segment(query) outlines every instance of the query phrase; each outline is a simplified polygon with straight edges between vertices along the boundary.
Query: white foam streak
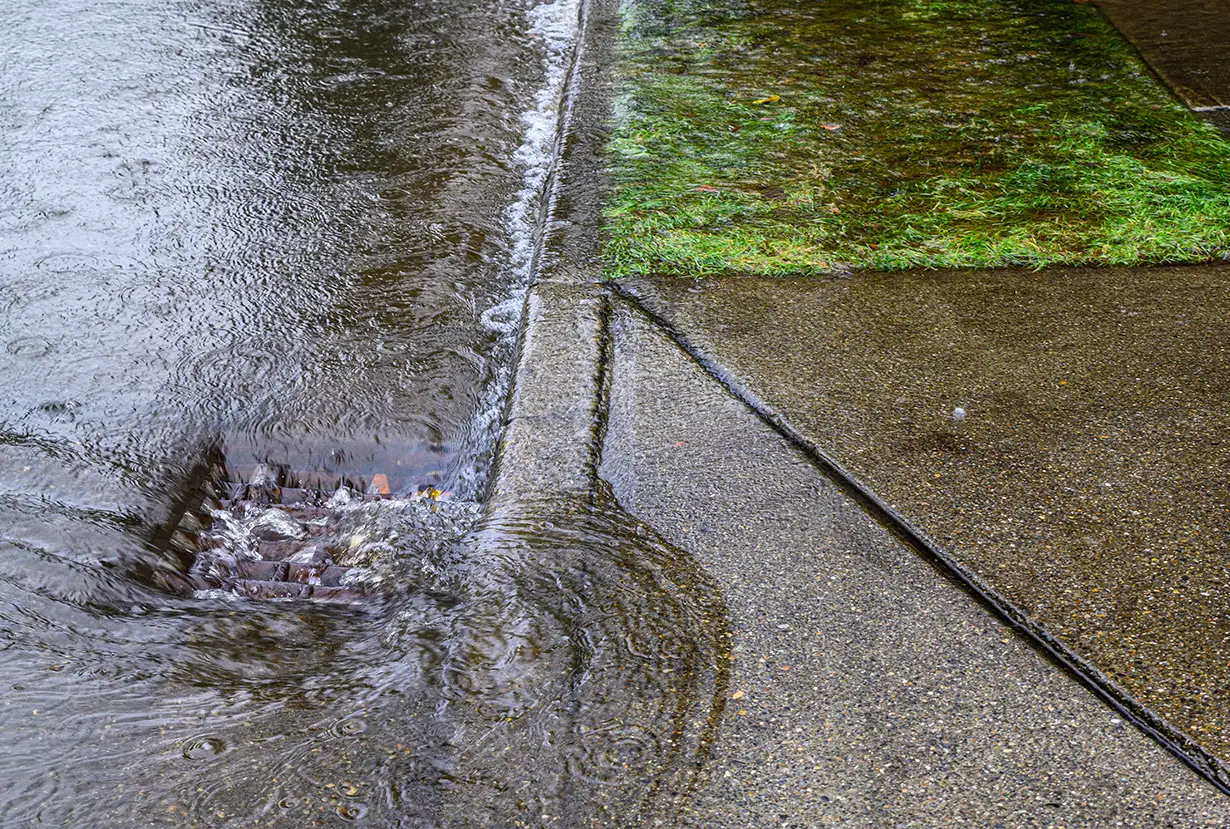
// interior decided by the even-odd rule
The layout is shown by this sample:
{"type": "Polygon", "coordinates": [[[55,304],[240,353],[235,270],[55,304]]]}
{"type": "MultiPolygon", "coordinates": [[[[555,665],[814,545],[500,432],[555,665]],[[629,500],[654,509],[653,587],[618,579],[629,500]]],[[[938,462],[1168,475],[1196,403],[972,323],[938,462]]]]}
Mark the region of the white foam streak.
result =
{"type": "MultiPolygon", "coordinates": [[[[523,324],[525,296],[533,277],[545,214],[549,214],[551,196],[548,187],[559,150],[557,144],[565,111],[565,98],[572,58],[580,32],[579,17],[582,0],[553,0],[533,7],[527,13],[530,34],[542,45],[543,82],[535,94],[533,107],[522,114],[525,131],[522,142],[512,157],[522,170],[521,186],[504,213],[509,243],[508,294],[483,316],[484,328],[498,332],[503,341],[492,358],[493,374],[486,386],[473,427],[481,447],[491,445],[497,439],[504,399],[511,383],[513,350],[517,333],[523,324]]],[[[473,469],[474,479],[464,482],[477,490],[488,471],[484,469],[473,469]]]]}
{"type": "Polygon", "coordinates": [[[556,141],[564,108],[563,101],[572,52],[578,32],[579,0],[556,0],[534,7],[528,14],[533,35],[541,39],[544,49],[544,82],[535,96],[535,108],[522,114],[526,129],[525,138],[512,157],[523,167],[523,186],[505,214],[513,247],[511,261],[515,283],[523,290],[531,278],[539,228],[536,218],[541,215],[543,198],[549,198],[546,187],[557,153],[556,141]]]}

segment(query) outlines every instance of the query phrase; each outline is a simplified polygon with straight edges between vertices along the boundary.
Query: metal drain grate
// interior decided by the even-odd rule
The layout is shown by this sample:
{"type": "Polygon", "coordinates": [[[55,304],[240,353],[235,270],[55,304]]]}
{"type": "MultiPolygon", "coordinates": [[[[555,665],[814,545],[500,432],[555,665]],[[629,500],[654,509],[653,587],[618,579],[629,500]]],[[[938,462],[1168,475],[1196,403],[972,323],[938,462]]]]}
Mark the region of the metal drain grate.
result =
{"type": "MultiPolygon", "coordinates": [[[[355,579],[357,568],[337,564],[327,542],[331,522],[338,517],[336,512],[324,506],[332,494],[321,490],[283,487],[269,480],[257,483],[232,483],[221,488],[231,496],[223,500],[219,510],[238,516],[254,511],[274,516],[275,520],[256,522],[249,532],[255,543],[255,558],[238,558],[227,549],[223,535],[210,528],[201,534],[197,561],[191,569],[191,577],[197,588],[228,590],[247,597],[265,599],[307,599],[331,602],[354,602],[369,598],[371,592],[355,579]]],[[[366,501],[379,501],[388,497],[386,486],[383,491],[356,497],[366,501]]]]}

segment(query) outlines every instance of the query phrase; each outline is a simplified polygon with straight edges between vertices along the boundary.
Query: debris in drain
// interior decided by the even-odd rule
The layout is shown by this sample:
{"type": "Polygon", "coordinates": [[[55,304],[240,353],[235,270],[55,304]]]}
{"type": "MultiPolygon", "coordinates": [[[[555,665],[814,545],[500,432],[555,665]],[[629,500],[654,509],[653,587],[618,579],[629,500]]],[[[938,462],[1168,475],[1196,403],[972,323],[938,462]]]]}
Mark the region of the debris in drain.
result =
{"type": "Polygon", "coordinates": [[[386,496],[390,495],[390,488],[387,476],[381,473],[373,476],[371,483],[368,489],[368,493],[386,496]]]}
{"type": "MultiPolygon", "coordinates": [[[[230,487],[233,498],[215,511],[213,524],[201,537],[201,547],[190,574],[198,588],[227,590],[243,596],[264,599],[310,599],[334,602],[352,602],[364,599],[371,593],[359,578],[360,568],[338,564],[327,542],[330,509],[326,506],[331,495],[319,491],[279,487],[254,475],[255,482],[230,487]]],[[[387,493],[363,496],[363,501],[387,497],[387,493]]]]}
{"type": "Polygon", "coordinates": [[[238,475],[229,469],[220,452],[210,450],[192,471],[181,496],[172,506],[169,521],[153,528],[147,541],[156,558],[133,569],[135,578],[180,596],[224,593],[260,599],[285,599],[345,603],[366,601],[390,589],[404,589],[413,582],[429,590],[439,590],[444,558],[482,513],[477,502],[452,500],[452,493],[428,485],[407,492],[404,482],[379,473],[368,481],[297,473],[282,467],[258,466],[238,475]]]}

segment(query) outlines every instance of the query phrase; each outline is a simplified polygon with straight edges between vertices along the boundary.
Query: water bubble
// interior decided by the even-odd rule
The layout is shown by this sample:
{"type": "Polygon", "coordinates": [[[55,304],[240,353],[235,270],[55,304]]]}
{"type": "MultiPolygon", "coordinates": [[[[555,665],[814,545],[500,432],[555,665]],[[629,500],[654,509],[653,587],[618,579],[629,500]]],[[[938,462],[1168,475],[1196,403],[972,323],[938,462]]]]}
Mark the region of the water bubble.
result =
{"type": "Polygon", "coordinates": [[[36,268],[60,273],[83,272],[96,270],[104,264],[101,258],[92,254],[76,252],[58,252],[41,257],[34,263],[36,268]]]}
{"type": "Polygon", "coordinates": [[[642,775],[661,758],[661,747],[655,734],[639,725],[614,723],[581,733],[580,753],[572,757],[570,765],[573,773],[591,782],[604,783],[622,783],[631,775],[642,775]]]}
{"type": "Polygon", "coordinates": [[[332,735],[339,737],[354,736],[366,732],[368,728],[367,721],[361,718],[351,717],[340,721],[334,724],[329,730],[332,735]]]}
{"type": "Polygon", "coordinates": [[[44,355],[51,351],[53,345],[47,340],[41,337],[31,336],[14,339],[7,344],[6,351],[11,355],[26,358],[36,358],[44,355]]]}
{"type": "Polygon", "coordinates": [[[337,815],[344,820],[351,822],[357,821],[366,816],[368,809],[366,805],[358,803],[341,804],[337,808],[337,815]]]}
{"type": "Polygon", "coordinates": [[[404,341],[394,340],[382,340],[375,342],[375,350],[380,353],[392,355],[399,355],[407,353],[410,349],[410,345],[404,341]]]}
{"type": "Polygon", "coordinates": [[[199,736],[187,740],[182,746],[181,752],[184,758],[195,761],[205,761],[225,752],[226,744],[221,738],[209,736],[199,736]]]}
{"type": "Polygon", "coordinates": [[[495,332],[508,333],[516,329],[520,322],[521,316],[521,304],[518,297],[511,297],[487,309],[480,317],[480,322],[487,330],[495,332]]]}

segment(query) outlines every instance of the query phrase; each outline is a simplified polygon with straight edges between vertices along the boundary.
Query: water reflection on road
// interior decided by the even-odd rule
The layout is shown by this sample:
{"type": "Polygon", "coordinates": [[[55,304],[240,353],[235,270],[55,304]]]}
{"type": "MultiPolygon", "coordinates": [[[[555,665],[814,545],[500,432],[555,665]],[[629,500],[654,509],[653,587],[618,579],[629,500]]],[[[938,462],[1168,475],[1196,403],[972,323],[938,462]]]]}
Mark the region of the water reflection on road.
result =
{"type": "Polygon", "coordinates": [[[527,504],[481,519],[473,501],[482,491],[511,356],[578,10],[575,2],[339,1],[17,0],[0,14],[0,397],[0,731],[0,822],[90,826],[301,826],[357,819],[376,825],[590,825],[647,814],[685,790],[705,749],[727,662],[717,594],[687,558],[612,508],[572,503],[527,504]],[[398,498],[354,505],[356,525],[383,534],[382,590],[357,607],[252,601],[214,591],[176,597],[132,578],[157,532],[191,500],[197,472],[220,456],[236,477],[259,464],[279,465],[311,480],[386,474],[395,493],[429,484],[454,493],[424,520],[421,503],[398,498]]]}
{"type": "Polygon", "coordinates": [[[466,478],[468,434],[501,337],[479,318],[509,295],[507,208],[523,183],[523,165],[514,158],[544,79],[542,39],[517,3],[301,3],[241,0],[220,3],[63,0],[57,4],[20,3],[7,7],[0,110],[0,308],[3,440],[8,446],[43,439],[144,469],[202,435],[219,435],[232,462],[244,467],[259,458],[306,469],[385,470],[408,482],[466,478]]]}
{"type": "MultiPolygon", "coordinates": [[[[429,545],[402,544],[390,588],[380,606],[312,611],[278,603],[206,598],[157,604],[133,593],[130,607],[100,608],[27,597],[24,638],[7,649],[5,707],[5,825],[27,820],[78,826],[307,826],[360,817],[382,826],[624,825],[668,813],[689,790],[713,740],[729,669],[729,640],[717,591],[687,556],[611,506],[558,500],[511,506],[465,529],[464,510],[451,509],[458,533],[429,545]]],[[[363,504],[387,531],[415,524],[403,501],[363,504]]]]}

